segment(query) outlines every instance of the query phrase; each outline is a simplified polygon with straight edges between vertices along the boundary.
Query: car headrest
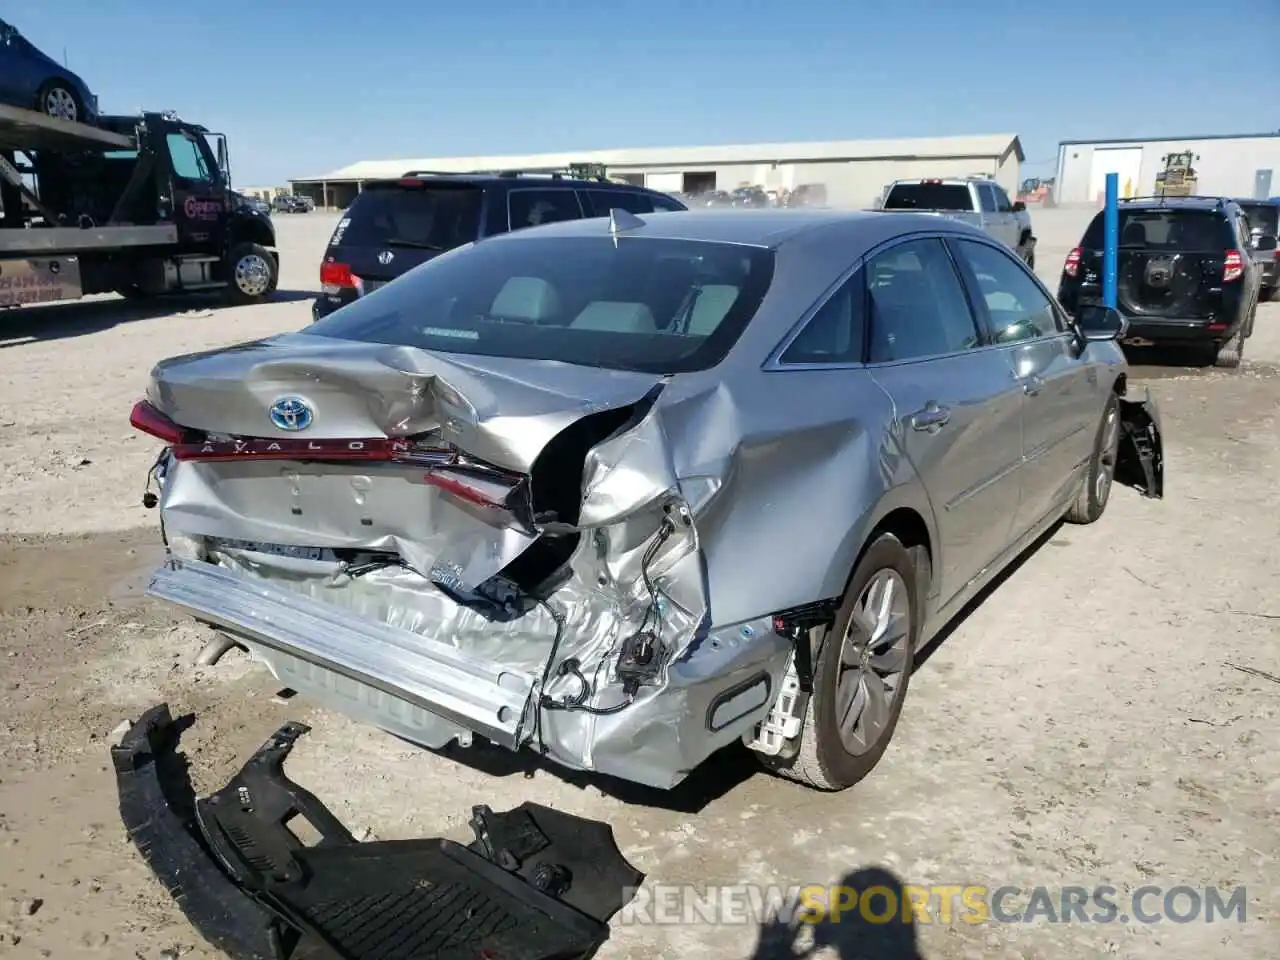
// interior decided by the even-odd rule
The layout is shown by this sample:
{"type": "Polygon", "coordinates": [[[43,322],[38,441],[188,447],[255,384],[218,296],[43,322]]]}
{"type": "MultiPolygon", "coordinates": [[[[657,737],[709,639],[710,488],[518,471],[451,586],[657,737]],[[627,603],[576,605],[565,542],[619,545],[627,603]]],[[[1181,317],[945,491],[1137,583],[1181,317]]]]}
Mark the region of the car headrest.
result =
{"type": "Polygon", "coordinates": [[[613,301],[597,301],[588,305],[574,320],[571,325],[574,329],[584,329],[628,333],[657,333],[656,322],[649,308],[642,303],[613,301]]]}
{"type": "Polygon", "coordinates": [[[516,276],[508,279],[495,297],[489,311],[491,315],[537,322],[548,320],[557,315],[560,308],[560,300],[554,286],[540,278],[516,276]]]}

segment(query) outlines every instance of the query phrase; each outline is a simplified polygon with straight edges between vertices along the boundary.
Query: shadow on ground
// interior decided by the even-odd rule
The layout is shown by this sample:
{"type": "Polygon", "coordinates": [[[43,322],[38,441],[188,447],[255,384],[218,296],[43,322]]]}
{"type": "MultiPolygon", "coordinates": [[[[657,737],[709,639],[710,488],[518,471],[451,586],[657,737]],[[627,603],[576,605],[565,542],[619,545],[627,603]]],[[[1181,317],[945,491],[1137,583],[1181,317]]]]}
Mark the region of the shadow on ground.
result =
{"type": "Polygon", "coordinates": [[[911,910],[903,907],[908,902],[903,883],[888,869],[877,867],[857,869],[843,877],[838,884],[838,896],[834,894],[828,898],[843,907],[839,912],[829,909],[806,916],[799,913],[794,918],[779,918],[761,924],[758,945],[749,960],[796,960],[818,954],[840,960],[923,960],[918,944],[911,910]]]}
{"type": "MultiPolygon", "coordinates": [[[[165,296],[143,301],[136,301],[119,298],[29,306],[0,310],[0,348],[18,346],[30,342],[66,339],[93,334],[122,324],[174,314],[220,310],[229,306],[224,296],[218,293],[165,296]]],[[[301,290],[277,290],[266,305],[314,299],[316,292],[301,290]]]]}

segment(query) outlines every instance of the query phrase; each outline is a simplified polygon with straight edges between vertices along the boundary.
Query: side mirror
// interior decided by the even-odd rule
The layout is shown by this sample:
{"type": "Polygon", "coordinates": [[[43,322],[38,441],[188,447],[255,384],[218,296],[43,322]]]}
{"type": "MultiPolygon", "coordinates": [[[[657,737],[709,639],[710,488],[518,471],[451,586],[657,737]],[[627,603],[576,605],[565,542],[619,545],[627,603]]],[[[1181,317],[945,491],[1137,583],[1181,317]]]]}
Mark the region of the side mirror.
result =
{"type": "Polygon", "coordinates": [[[1259,236],[1254,242],[1254,249],[1261,252],[1269,251],[1274,252],[1277,248],[1277,236],[1259,236]]]}
{"type": "Polygon", "coordinates": [[[1015,201],[1012,206],[1012,211],[1015,213],[1025,212],[1027,208],[1025,202],[1021,201],[1015,201]]]}
{"type": "Polygon", "coordinates": [[[1082,308],[1076,317],[1076,328],[1083,342],[1124,340],[1128,333],[1129,320],[1117,310],[1100,306],[1082,308]]]}

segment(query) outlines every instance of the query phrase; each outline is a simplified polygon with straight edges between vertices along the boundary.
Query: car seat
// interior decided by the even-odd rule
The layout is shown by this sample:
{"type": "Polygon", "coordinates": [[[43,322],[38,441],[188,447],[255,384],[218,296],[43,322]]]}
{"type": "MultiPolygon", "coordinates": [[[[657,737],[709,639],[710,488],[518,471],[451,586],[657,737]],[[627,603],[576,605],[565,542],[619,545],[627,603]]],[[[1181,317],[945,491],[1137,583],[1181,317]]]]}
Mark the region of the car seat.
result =
{"type": "Polygon", "coordinates": [[[1147,235],[1145,225],[1139,221],[1131,221],[1125,225],[1120,242],[1122,245],[1140,247],[1147,245],[1147,235]]]}

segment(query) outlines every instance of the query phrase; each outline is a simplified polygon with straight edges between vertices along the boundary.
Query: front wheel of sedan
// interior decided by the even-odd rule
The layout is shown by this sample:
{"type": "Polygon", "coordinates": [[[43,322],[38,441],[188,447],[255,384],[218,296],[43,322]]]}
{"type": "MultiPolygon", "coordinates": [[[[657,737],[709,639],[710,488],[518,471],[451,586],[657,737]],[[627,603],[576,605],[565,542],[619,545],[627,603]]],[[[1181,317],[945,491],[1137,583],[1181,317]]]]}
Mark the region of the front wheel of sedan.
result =
{"type": "Polygon", "coordinates": [[[79,99],[73,91],[60,81],[53,81],[43,86],[38,96],[38,105],[40,112],[52,117],[74,122],[82,120],[83,110],[79,99]]]}
{"type": "Polygon", "coordinates": [[[1121,420],[1118,399],[1113,392],[1109,397],[1095,442],[1095,449],[1089,461],[1083,485],[1065,516],[1067,522],[1078,524],[1089,524],[1099,519],[1105,510],[1113,484],[1118,456],[1121,431],[1121,420]]]}
{"type": "Polygon", "coordinates": [[[907,690],[920,628],[915,559],[898,538],[883,534],[866,550],[850,581],[834,624],[826,634],[816,663],[813,687],[801,732],[798,753],[793,757],[763,757],[765,764],[774,773],[821,790],[836,791],[851,787],[869,774],[884,754],[896,726],[907,690]]]}

